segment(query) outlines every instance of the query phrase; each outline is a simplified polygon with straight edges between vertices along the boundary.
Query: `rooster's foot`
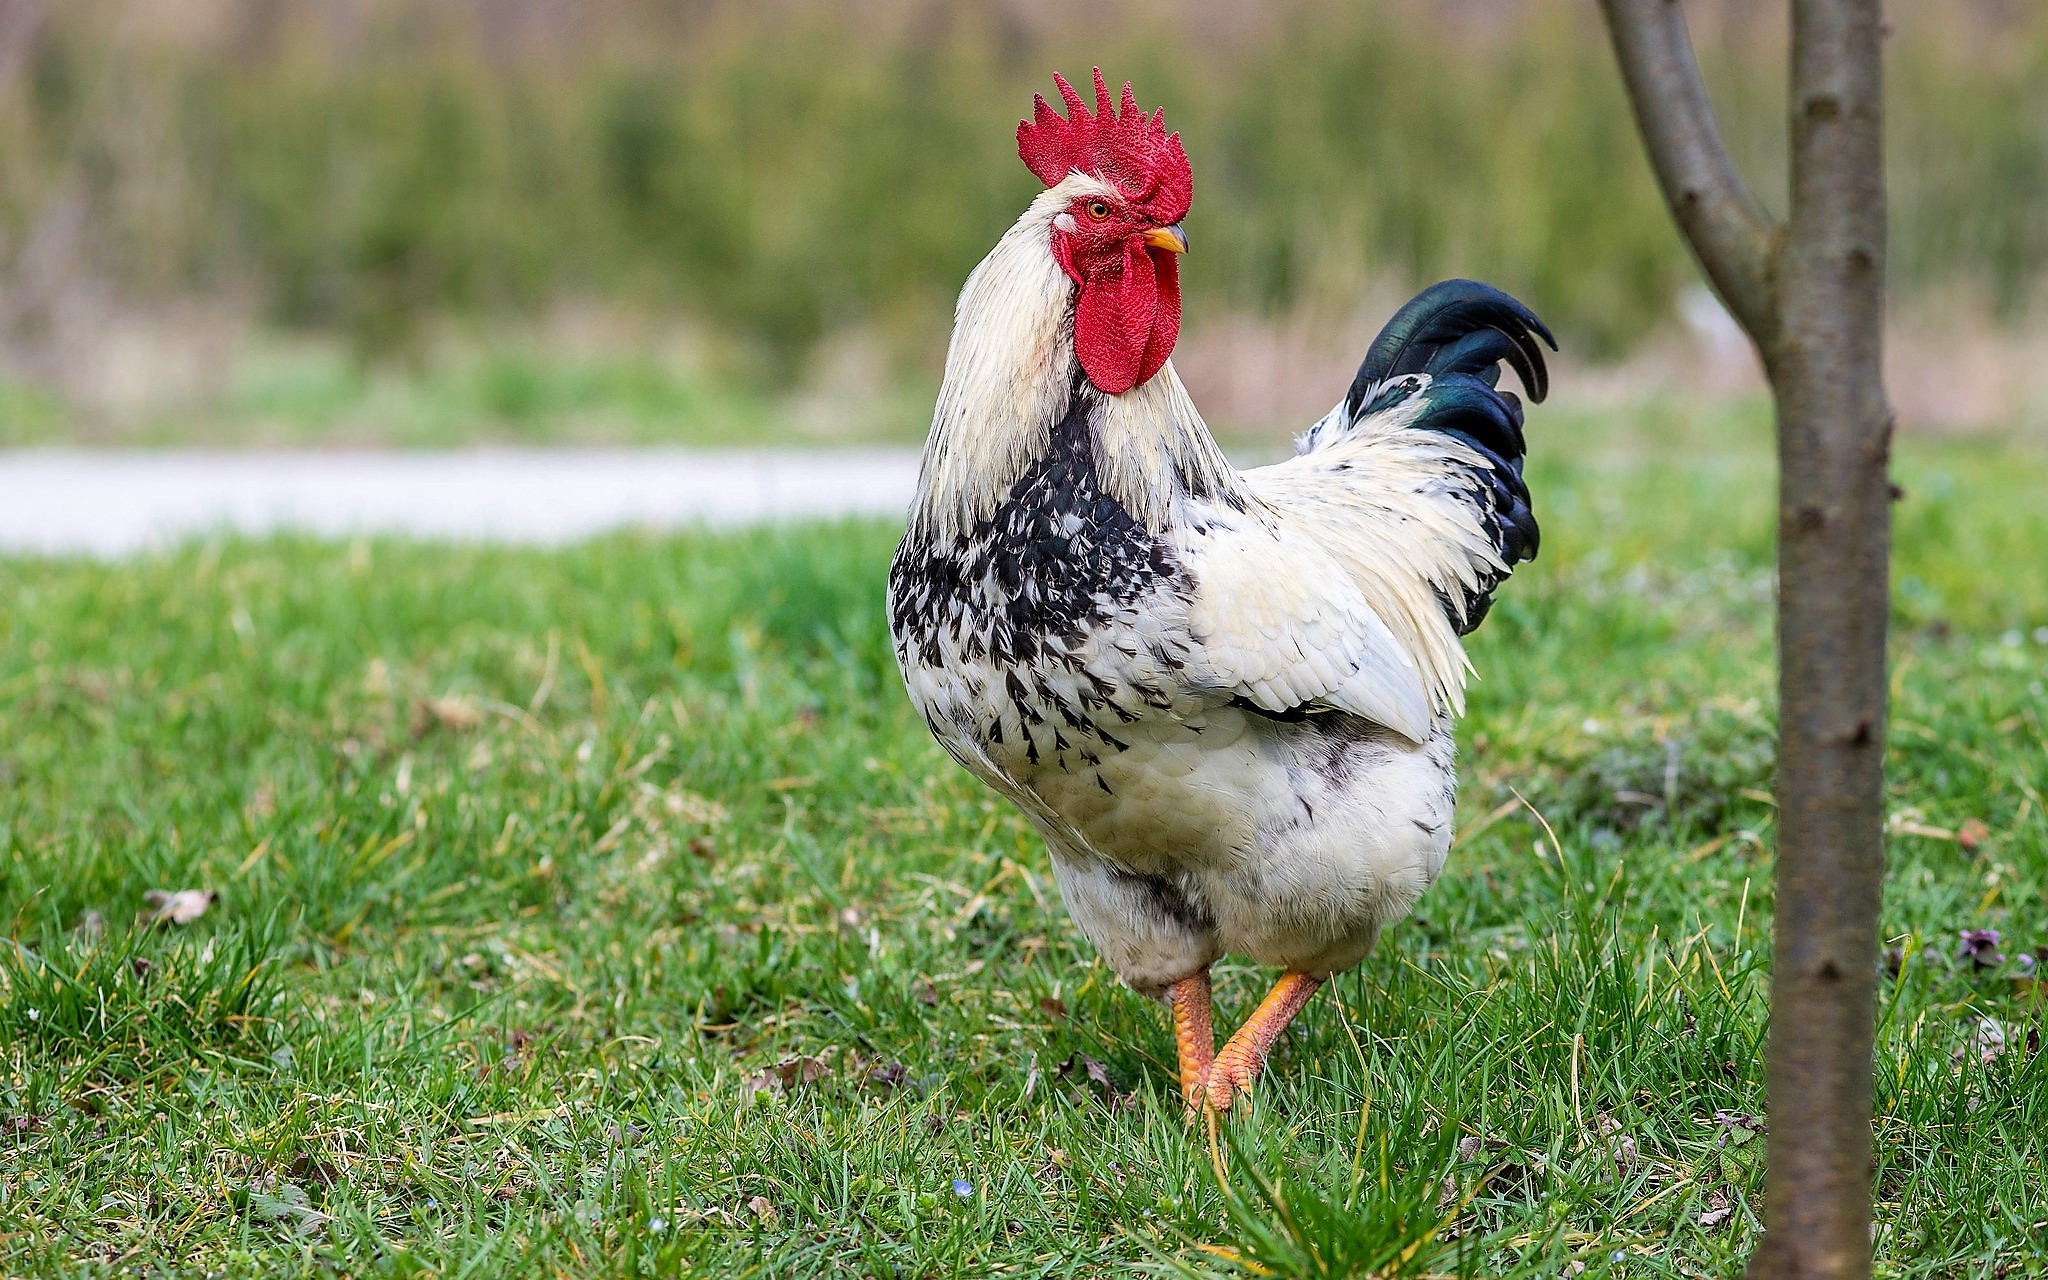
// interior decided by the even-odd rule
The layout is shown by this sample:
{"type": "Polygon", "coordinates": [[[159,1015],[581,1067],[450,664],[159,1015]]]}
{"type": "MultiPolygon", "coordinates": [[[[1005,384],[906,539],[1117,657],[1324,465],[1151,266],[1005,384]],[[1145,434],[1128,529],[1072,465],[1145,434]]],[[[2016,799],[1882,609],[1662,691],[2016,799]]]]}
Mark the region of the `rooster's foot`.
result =
{"type": "Polygon", "coordinates": [[[1204,1085],[1203,1106],[1226,1113],[1236,1098],[1247,1098],[1272,1046],[1323,981],[1321,977],[1291,971],[1281,977],[1255,1011],[1214,1057],[1204,1085]]]}
{"type": "Polygon", "coordinates": [[[1205,969],[1172,985],[1169,992],[1179,1069],[1179,1083],[1190,1118],[1196,1113],[1205,1097],[1214,1054],[1212,1003],[1210,977],[1205,969]]]}

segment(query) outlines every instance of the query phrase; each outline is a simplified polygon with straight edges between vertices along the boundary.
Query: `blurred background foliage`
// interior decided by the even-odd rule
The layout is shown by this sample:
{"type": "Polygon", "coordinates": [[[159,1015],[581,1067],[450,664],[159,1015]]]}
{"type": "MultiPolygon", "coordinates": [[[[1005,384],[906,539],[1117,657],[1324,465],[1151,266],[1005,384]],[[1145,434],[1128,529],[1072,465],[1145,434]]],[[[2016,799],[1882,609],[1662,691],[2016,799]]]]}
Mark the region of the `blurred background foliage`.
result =
{"type": "MultiPolygon", "coordinates": [[[[1695,277],[1641,159],[1592,0],[1293,0],[1267,5],[1021,0],[0,0],[0,378],[0,414],[22,426],[67,404],[219,398],[224,368],[245,370],[248,332],[321,338],[332,363],[270,368],[250,395],[314,413],[364,370],[422,365],[448,323],[498,335],[569,313],[602,356],[563,375],[498,357],[468,365],[458,394],[513,424],[608,387],[658,417],[680,396],[644,337],[651,316],[715,377],[735,433],[747,429],[746,389],[808,386],[824,394],[930,380],[959,282],[1035,190],[1009,139],[1033,92],[1098,61],[1183,130],[1198,182],[1186,275],[1191,337],[1237,324],[1342,327],[1429,278],[1476,274],[1530,298],[1580,359],[1618,360],[1673,326],[1695,277]],[[197,376],[111,353],[180,342],[197,376]]],[[[1890,57],[1893,277],[1900,306],[1995,328],[2025,325],[2048,263],[2048,8],[2021,0],[1897,4],[1890,57]]],[[[1768,203],[1782,208],[1784,6],[1764,0],[1687,4],[1731,140],[1768,203]]]]}

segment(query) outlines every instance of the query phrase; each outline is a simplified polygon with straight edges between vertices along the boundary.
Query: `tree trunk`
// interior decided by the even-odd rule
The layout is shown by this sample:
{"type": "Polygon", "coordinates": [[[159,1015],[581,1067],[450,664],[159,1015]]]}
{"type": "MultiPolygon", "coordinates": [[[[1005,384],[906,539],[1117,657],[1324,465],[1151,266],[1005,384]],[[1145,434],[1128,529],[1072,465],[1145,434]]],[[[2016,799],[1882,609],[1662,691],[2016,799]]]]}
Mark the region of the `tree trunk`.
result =
{"type": "Polygon", "coordinates": [[[1776,403],[1780,478],[1778,826],[1772,1012],[1768,1076],[1771,1128],[1766,1240],[1751,1261],[1750,1276],[1861,1280],[1870,1270],[1871,1074],[1882,870],[1891,421],[1881,382],[1884,223],[1880,75],[1883,29],[1879,0],[1794,0],[1791,114],[1792,212],[1784,226],[1772,225],[1728,158],[1695,65],[1678,0],[1602,0],[1634,109],[1666,199],[1704,269],[1763,357],[1776,403]]]}
{"type": "Polygon", "coordinates": [[[1793,17],[1792,212],[1775,270],[1781,323],[1765,357],[1777,404],[1779,460],[1779,636],[1778,853],[1769,1090],[1772,1119],[1766,1242],[1751,1263],[1753,1277],[1860,1277],[1869,1274],[1872,1051],[1883,851],[1891,420],[1881,381],[1884,224],[1879,78],[1882,34],[1878,0],[1798,0],[1793,17]]]}

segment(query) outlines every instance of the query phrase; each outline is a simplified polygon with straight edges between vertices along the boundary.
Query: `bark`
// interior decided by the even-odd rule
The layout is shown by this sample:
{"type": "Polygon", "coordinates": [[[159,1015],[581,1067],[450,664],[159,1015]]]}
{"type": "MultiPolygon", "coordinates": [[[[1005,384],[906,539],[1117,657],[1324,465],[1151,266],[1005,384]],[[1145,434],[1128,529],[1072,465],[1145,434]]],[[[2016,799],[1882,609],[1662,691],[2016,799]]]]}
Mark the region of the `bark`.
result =
{"type": "Polygon", "coordinates": [[[1772,226],[1729,162],[1697,71],[1677,0],[1602,0],[1631,99],[1665,197],[1707,274],[1756,344],[1771,380],[1777,412],[1780,479],[1778,837],[1769,1090],[1772,1121],[1766,1239],[1749,1264],[1752,1277],[1868,1277],[1870,1264],[1871,1079],[1882,852],[1891,421],[1881,382],[1884,221],[1880,100],[1882,25],[1879,0],[1793,0],[1790,218],[1772,226]]]}
{"type": "Polygon", "coordinates": [[[1779,231],[1744,181],[1728,153],[1698,69],[1682,10],[1676,0],[1601,0],[1629,96],[1656,177],[1677,223],[1719,296],[1759,347],[1776,335],[1777,317],[1770,270],[1779,231]]]}

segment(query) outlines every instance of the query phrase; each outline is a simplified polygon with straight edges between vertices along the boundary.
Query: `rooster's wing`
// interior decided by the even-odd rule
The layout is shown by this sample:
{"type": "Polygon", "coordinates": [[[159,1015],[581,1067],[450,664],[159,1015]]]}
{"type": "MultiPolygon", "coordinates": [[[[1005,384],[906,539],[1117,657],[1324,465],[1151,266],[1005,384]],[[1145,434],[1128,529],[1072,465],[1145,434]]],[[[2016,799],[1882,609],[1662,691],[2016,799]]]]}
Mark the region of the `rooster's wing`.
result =
{"type": "Polygon", "coordinates": [[[1265,713],[1283,717],[1325,710],[1348,711],[1422,742],[1438,717],[1460,713],[1466,665],[1459,638],[1484,618],[1494,586],[1536,551],[1538,532],[1522,475],[1522,413],[1517,399],[1496,389],[1501,361],[1515,368],[1532,400],[1542,399],[1548,381],[1538,340],[1551,337],[1534,315],[1505,294],[1471,281],[1435,285],[1402,308],[1374,342],[1345,400],[1302,438],[1299,456],[1243,475],[1251,500],[1242,511],[1222,504],[1194,512],[1182,539],[1194,586],[1189,625],[1215,683],[1265,713]]]}

